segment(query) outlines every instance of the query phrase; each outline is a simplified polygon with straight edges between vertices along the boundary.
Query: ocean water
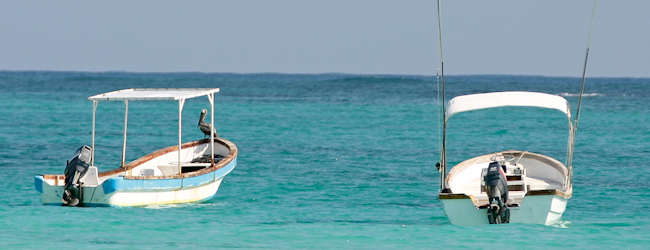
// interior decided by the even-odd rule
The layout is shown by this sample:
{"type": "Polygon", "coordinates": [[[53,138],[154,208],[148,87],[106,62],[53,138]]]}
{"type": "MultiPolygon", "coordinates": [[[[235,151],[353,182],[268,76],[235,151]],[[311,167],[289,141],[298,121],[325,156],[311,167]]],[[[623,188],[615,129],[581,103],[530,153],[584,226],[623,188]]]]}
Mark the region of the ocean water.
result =
{"type": "MultiPolygon", "coordinates": [[[[211,249],[215,248],[276,249],[486,249],[502,248],[517,249],[647,249],[650,242],[650,134],[650,79],[620,78],[588,78],[575,153],[574,194],[560,223],[552,226],[516,224],[463,227],[450,224],[437,197],[440,178],[435,166],[439,156],[439,107],[436,77],[326,74],[316,75],[173,73],[165,74],[45,72],[0,72],[0,249],[67,248],[110,249],[211,249]],[[238,166],[227,176],[216,196],[206,203],[138,208],[88,208],[43,206],[34,185],[34,175],[63,173],[65,162],[79,146],[90,143],[92,104],[85,98],[99,93],[132,87],[219,87],[222,91],[216,95],[217,126],[220,136],[234,142],[239,148],[238,166]]],[[[548,154],[564,161],[567,137],[567,122],[559,111],[503,108],[455,115],[450,124],[449,161],[454,164],[469,157],[513,148],[548,154]]],[[[177,104],[173,102],[131,102],[127,160],[133,160],[152,151],[177,143],[177,104]]],[[[537,91],[561,95],[569,100],[575,112],[580,79],[536,76],[448,76],[447,97],[471,93],[512,90],[537,91]]],[[[101,171],[119,166],[123,123],[123,103],[100,103],[98,110],[97,165],[101,171]]],[[[200,110],[210,106],[206,99],[199,98],[185,103],[183,141],[204,138],[196,126],[200,110]]]]}

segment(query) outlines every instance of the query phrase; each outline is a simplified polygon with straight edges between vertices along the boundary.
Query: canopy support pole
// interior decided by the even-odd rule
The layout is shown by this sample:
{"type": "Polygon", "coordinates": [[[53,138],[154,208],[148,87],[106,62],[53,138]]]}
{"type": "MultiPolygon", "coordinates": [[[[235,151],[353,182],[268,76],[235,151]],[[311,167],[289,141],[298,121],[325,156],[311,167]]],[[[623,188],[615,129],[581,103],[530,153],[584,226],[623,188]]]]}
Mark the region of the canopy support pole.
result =
{"type": "Polygon", "coordinates": [[[124,126],[124,136],[123,141],[122,158],[122,162],[121,166],[125,168],[126,152],[127,141],[127,137],[128,117],[128,112],[129,104],[128,100],[126,100],[124,101],[125,105],[125,109],[124,126]]]}
{"type": "Polygon", "coordinates": [[[92,126],[92,132],[91,145],[92,149],[91,156],[91,166],[95,166],[95,143],[96,123],[96,110],[98,105],[98,101],[97,100],[93,100],[93,107],[92,126]]]}
{"type": "Polygon", "coordinates": [[[182,174],[181,161],[181,154],[182,134],[182,112],[185,100],[186,99],[179,99],[179,117],[178,122],[179,120],[178,141],[178,166],[179,174],[182,174]]]}
{"type": "MultiPolygon", "coordinates": [[[[211,107],[211,123],[212,131],[216,131],[216,129],[214,121],[214,93],[210,93],[207,97],[208,97],[211,107]]],[[[214,136],[214,132],[212,132],[210,133],[210,137],[211,143],[210,141],[211,153],[211,165],[213,165],[215,164],[214,155],[214,149],[215,151],[214,144],[214,140],[215,140],[214,136]]]]}

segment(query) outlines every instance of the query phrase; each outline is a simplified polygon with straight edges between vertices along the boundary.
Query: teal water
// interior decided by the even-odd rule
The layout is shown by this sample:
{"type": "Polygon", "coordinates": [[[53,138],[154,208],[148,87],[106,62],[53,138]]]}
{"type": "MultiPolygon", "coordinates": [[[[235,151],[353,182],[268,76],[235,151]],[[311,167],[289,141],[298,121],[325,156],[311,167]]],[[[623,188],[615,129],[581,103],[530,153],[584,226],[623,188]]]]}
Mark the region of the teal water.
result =
{"type": "MultiPolygon", "coordinates": [[[[650,79],[616,78],[589,78],[582,112],[575,157],[574,193],[560,224],[551,226],[517,224],[467,227],[454,226],[449,223],[437,198],[440,179],[434,165],[438,161],[439,123],[436,78],[420,76],[298,75],[266,74],[148,74],[49,72],[0,72],[0,191],[0,249],[64,248],[115,249],[202,249],[219,248],[324,249],[339,248],[368,249],[497,248],[529,249],[586,248],[646,249],[649,243],[650,215],[650,79]],[[63,173],[65,162],[79,146],[90,143],[92,104],[85,98],[99,93],[133,87],[218,87],[222,90],[216,96],[219,135],[233,142],[240,148],[238,166],[226,178],[216,196],[207,203],[139,208],[82,208],[42,206],[39,193],[34,188],[34,175],[63,173]]],[[[548,154],[564,161],[567,122],[558,111],[504,108],[485,112],[471,112],[453,117],[450,126],[450,162],[458,162],[468,157],[514,148],[548,154]]],[[[130,103],[128,161],[177,142],[177,104],[172,102],[130,103]]],[[[448,97],[471,93],[511,90],[537,91],[565,96],[575,108],[580,79],[531,76],[452,76],[447,78],[448,97]]],[[[97,164],[101,171],[118,166],[121,156],[123,103],[100,103],[98,110],[97,164]]],[[[187,103],[184,110],[184,142],[204,137],[195,126],[201,109],[209,107],[208,101],[200,98],[187,103]]]]}

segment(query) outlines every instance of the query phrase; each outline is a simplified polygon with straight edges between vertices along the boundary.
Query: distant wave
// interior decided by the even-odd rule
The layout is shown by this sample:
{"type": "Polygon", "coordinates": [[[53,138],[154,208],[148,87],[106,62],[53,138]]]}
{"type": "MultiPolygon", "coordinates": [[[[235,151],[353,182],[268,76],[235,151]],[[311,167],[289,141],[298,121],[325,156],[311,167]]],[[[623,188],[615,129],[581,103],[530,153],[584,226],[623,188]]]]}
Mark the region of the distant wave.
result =
{"type": "MultiPolygon", "coordinates": [[[[578,97],[579,95],[579,93],[565,93],[567,92],[563,93],[557,94],[564,97],[578,97]]],[[[582,95],[586,97],[601,96],[606,96],[605,94],[595,93],[586,93],[582,95]]]]}

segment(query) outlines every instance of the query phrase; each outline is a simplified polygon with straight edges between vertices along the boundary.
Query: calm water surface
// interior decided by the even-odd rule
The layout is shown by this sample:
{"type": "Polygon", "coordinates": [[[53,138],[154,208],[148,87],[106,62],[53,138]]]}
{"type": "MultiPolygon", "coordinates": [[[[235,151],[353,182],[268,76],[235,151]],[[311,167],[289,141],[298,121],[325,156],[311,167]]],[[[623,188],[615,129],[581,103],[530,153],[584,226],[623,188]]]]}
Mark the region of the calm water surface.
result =
{"type": "MultiPolygon", "coordinates": [[[[588,80],[575,156],[574,194],[560,224],[552,226],[510,224],[493,226],[462,227],[450,225],[437,198],[439,177],[434,165],[438,161],[439,125],[436,77],[413,76],[238,74],[150,74],[50,72],[0,72],[0,187],[3,193],[0,203],[0,248],[19,249],[47,248],[136,249],[257,248],[286,249],[327,248],[380,249],[462,248],[489,249],[504,247],[519,249],[595,248],[620,249],[646,249],[650,241],[647,236],[650,226],[650,79],[612,78],[592,78],[588,80]],[[201,204],[136,208],[81,208],[42,206],[39,193],[34,188],[34,175],[63,173],[65,162],[79,146],[90,143],[92,104],[85,98],[99,93],[133,87],[219,87],[222,91],[216,95],[217,128],[221,136],[234,142],[240,149],[238,165],[226,178],[214,199],[201,204]]],[[[504,108],[456,115],[450,124],[450,162],[455,163],[473,156],[514,148],[549,154],[563,161],[566,146],[567,122],[560,113],[546,110],[504,108]]],[[[133,160],[150,152],[177,143],[177,104],[173,102],[130,102],[128,160],[133,160]]],[[[580,79],[527,76],[453,76],[448,78],[448,96],[493,91],[518,90],[537,91],[565,96],[575,108],[580,79]]],[[[123,103],[100,103],[98,110],[97,164],[101,171],[117,167],[121,156],[123,103]]],[[[206,97],[186,102],[184,113],[184,142],[204,137],[196,127],[200,110],[210,107],[206,97]]]]}

